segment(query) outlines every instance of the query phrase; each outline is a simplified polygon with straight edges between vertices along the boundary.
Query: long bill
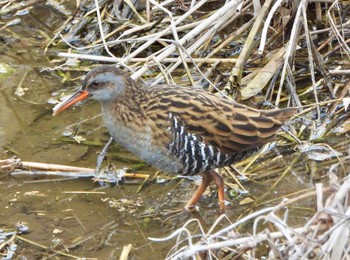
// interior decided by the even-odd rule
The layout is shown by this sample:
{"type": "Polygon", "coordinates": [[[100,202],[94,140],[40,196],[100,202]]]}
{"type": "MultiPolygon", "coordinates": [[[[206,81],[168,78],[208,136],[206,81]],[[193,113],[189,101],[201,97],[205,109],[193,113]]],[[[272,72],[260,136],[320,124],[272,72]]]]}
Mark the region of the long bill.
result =
{"type": "Polygon", "coordinates": [[[53,112],[52,116],[56,116],[57,115],[65,110],[78,102],[82,101],[88,98],[90,92],[79,89],[78,91],[69,97],[58,104],[53,108],[53,112]]]}

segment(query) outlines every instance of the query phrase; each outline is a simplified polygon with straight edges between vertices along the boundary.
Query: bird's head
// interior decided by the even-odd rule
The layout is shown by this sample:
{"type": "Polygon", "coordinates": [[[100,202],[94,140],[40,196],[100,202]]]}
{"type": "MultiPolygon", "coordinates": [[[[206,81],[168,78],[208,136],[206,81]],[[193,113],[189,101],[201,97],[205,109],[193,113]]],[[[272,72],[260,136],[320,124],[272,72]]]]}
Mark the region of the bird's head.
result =
{"type": "Polygon", "coordinates": [[[56,105],[53,109],[53,116],[57,115],[78,102],[90,98],[96,100],[100,102],[110,102],[116,99],[124,93],[127,84],[126,81],[128,77],[124,72],[117,68],[113,66],[108,66],[100,66],[95,68],[88,73],[82,83],[82,86],[72,95],[60,103],[56,105]]]}

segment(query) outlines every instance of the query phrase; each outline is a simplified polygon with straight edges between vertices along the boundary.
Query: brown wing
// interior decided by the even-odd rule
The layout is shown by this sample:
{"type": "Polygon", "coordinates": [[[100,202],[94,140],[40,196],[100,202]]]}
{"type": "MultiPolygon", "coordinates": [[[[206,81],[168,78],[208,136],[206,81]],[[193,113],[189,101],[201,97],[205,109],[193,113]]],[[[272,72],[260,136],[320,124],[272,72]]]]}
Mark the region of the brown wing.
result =
{"type": "MultiPolygon", "coordinates": [[[[198,136],[204,143],[209,144],[217,148],[222,152],[228,154],[232,154],[255,148],[273,140],[277,131],[290,116],[295,113],[295,109],[285,109],[264,111],[253,109],[224,98],[219,97],[201,90],[175,87],[169,87],[160,91],[156,98],[152,99],[155,104],[148,104],[149,114],[156,128],[170,127],[167,113],[171,113],[177,117],[185,128],[186,132],[198,136]]],[[[160,142],[170,138],[166,131],[160,132],[154,138],[160,142]]]]}

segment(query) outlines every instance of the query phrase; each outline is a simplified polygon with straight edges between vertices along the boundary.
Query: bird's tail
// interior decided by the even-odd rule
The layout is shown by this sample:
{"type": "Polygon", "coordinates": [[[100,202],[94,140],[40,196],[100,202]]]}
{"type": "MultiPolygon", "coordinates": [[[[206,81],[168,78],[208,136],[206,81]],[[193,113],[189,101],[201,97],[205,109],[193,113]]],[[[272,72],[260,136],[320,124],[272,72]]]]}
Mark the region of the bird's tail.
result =
{"type": "Polygon", "coordinates": [[[297,108],[292,108],[292,107],[290,108],[286,108],[269,110],[265,110],[264,112],[265,116],[270,117],[272,117],[276,119],[282,123],[283,123],[289,119],[297,112],[297,108]]]}

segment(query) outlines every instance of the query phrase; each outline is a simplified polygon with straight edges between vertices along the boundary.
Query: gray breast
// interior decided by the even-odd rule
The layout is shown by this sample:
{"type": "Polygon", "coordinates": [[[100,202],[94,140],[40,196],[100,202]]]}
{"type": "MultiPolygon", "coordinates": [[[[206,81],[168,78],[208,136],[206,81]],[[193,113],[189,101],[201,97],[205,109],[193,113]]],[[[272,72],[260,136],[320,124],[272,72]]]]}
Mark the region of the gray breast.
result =
{"type": "Polygon", "coordinates": [[[124,148],[137,156],[149,164],[152,165],[160,170],[175,174],[183,172],[183,166],[178,158],[175,157],[169,150],[164,147],[159,147],[152,145],[152,139],[151,130],[146,127],[144,131],[137,131],[132,129],[118,121],[115,115],[111,114],[109,109],[102,107],[102,114],[105,125],[113,139],[124,148]]]}

